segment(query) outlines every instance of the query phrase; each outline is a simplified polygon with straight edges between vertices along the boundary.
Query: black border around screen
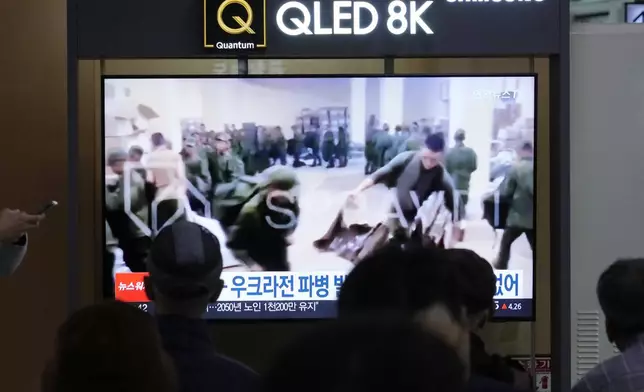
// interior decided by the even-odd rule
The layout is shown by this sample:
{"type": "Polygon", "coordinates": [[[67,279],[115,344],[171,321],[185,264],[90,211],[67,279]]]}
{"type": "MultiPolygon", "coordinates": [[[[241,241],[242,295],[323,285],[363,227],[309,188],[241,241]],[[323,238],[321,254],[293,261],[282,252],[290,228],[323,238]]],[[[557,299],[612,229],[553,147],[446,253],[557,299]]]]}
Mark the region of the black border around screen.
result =
{"type": "MultiPolygon", "coordinates": [[[[452,77],[471,78],[516,77],[530,77],[534,79],[534,118],[535,140],[533,147],[535,156],[537,156],[539,143],[536,141],[539,127],[538,118],[539,102],[539,92],[538,85],[539,77],[537,73],[520,73],[499,73],[477,74],[462,73],[428,74],[395,74],[391,73],[377,74],[272,74],[253,75],[247,74],[213,75],[112,75],[102,74],[100,78],[100,121],[101,125],[100,144],[100,183],[105,184],[105,82],[110,80],[123,79],[280,79],[303,78],[315,79],[322,78],[339,78],[343,79],[358,78],[448,78],[452,77]]],[[[260,317],[251,319],[231,318],[205,318],[205,320],[220,323],[245,323],[252,324],[261,322],[279,323],[328,320],[330,318],[305,318],[301,317],[285,318],[260,317]]],[[[531,317],[492,317],[491,322],[536,322],[536,274],[537,252],[538,246],[533,250],[532,275],[531,317]]],[[[104,192],[101,188],[99,195],[103,221],[105,220],[105,205],[104,192]]],[[[106,237],[105,226],[101,224],[101,249],[105,248],[106,237]]],[[[535,231],[538,226],[538,203],[534,202],[534,223],[535,231]]],[[[539,159],[535,159],[534,179],[538,178],[539,159]]],[[[114,299],[105,297],[105,287],[101,287],[101,296],[107,299],[114,299]]],[[[99,280],[99,284],[104,280],[102,275],[99,280]]],[[[104,261],[101,257],[101,268],[104,261]]],[[[104,252],[100,253],[104,258],[104,252]]],[[[535,242],[538,243],[538,236],[535,242]]]]}

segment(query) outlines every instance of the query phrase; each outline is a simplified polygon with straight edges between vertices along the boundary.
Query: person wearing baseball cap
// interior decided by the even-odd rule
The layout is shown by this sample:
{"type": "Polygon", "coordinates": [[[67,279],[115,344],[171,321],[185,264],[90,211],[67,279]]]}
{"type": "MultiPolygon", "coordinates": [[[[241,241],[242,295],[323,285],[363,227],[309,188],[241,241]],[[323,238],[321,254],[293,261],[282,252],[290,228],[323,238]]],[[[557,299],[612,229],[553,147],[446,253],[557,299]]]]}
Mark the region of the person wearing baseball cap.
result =
{"type": "Polygon", "coordinates": [[[165,349],[173,359],[177,368],[181,390],[193,392],[220,390],[245,392],[258,390],[259,386],[258,376],[254,371],[242,364],[216,353],[206,323],[201,318],[209,303],[216,302],[224,286],[221,276],[223,262],[221,245],[217,237],[210,230],[196,223],[183,219],[161,229],[152,242],[147,264],[149,275],[145,281],[146,294],[154,303],[159,328],[165,349]]]}

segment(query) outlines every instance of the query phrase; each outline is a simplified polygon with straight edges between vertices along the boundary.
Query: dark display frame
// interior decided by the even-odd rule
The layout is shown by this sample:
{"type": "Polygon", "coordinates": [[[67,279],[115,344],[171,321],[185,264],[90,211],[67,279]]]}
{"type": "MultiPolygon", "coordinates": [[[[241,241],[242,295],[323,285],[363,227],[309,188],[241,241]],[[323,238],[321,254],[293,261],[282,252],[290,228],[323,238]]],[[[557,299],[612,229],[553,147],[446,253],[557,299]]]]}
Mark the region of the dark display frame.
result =
{"type": "MultiPolygon", "coordinates": [[[[394,58],[548,56],[550,69],[550,190],[551,332],[551,353],[554,372],[553,392],[570,391],[571,358],[570,349],[570,197],[569,74],[570,70],[569,47],[570,18],[569,3],[550,0],[527,2],[433,2],[435,34],[430,37],[418,36],[393,39],[380,29],[370,37],[379,45],[363,45],[358,52],[355,37],[320,37],[294,44],[293,37],[273,36],[264,52],[216,52],[203,47],[203,0],[69,0],[67,4],[68,150],[68,192],[70,206],[79,206],[79,181],[80,173],[78,108],[79,102],[78,61],[84,59],[238,58],[240,75],[248,74],[248,58],[382,58],[386,75],[394,75],[394,58]]],[[[69,208],[68,306],[71,312],[81,305],[81,278],[78,266],[81,261],[78,246],[80,233],[78,208],[69,208]]],[[[268,23],[268,34],[276,34],[274,26],[268,23]]],[[[379,7],[386,0],[372,0],[379,7]]]]}

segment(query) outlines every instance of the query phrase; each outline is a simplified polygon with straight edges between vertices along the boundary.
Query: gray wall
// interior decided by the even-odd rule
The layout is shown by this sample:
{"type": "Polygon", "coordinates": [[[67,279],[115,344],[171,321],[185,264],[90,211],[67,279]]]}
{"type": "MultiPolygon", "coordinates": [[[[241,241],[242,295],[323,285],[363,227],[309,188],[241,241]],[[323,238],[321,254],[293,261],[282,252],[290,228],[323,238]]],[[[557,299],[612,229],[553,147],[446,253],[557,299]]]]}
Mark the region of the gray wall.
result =
{"type": "Polygon", "coordinates": [[[573,383],[596,364],[614,354],[613,346],[605,338],[603,319],[595,294],[595,284],[600,273],[617,257],[644,256],[644,75],[644,25],[603,25],[574,25],[571,40],[571,188],[571,329],[572,377],[573,383]]]}

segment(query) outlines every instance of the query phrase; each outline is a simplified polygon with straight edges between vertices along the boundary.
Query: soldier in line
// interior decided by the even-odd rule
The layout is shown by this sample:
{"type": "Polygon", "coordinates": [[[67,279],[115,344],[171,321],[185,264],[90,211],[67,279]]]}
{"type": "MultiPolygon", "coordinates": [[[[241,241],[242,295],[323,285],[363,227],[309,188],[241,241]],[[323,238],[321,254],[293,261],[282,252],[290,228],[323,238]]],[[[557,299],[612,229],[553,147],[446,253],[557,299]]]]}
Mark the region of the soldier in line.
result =
{"type": "Polygon", "coordinates": [[[463,205],[467,205],[469,198],[470,179],[473,172],[477,170],[477,153],[472,149],[464,144],[465,136],[465,131],[460,129],[454,134],[455,146],[449,150],[446,156],[446,168],[455,183],[455,186],[461,196],[463,205]]]}
{"type": "Polygon", "coordinates": [[[336,158],[335,153],[335,137],[333,133],[329,128],[323,133],[322,144],[322,157],[327,163],[326,168],[335,168],[335,162],[336,158]]]}
{"type": "Polygon", "coordinates": [[[257,151],[254,155],[253,161],[254,163],[254,173],[261,172],[267,168],[271,166],[270,155],[270,148],[271,144],[269,132],[266,128],[262,126],[257,126],[257,151]]]}
{"type": "Polygon", "coordinates": [[[213,151],[208,155],[208,171],[210,175],[212,183],[213,206],[212,211],[216,210],[217,206],[214,200],[214,194],[216,194],[218,187],[223,186],[224,187],[245,174],[243,162],[232,153],[231,142],[230,135],[226,132],[222,131],[215,134],[214,147],[213,151]]]}
{"type": "Polygon", "coordinates": [[[233,154],[241,158],[243,155],[243,143],[244,131],[242,130],[233,129],[230,133],[231,141],[231,149],[233,154]]]}
{"type": "Polygon", "coordinates": [[[150,244],[150,239],[134,221],[128,215],[126,211],[126,198],[129,198],[129,211],[135,215],[143,225],[147,226],[149,209],[145,191],[145,180],[136,170],[129,173],[130,178],[129,193],[126,194],[124,165],[128,158],[126,150],[116,149],[108,152],[107,163],[112,173],[106,176],[105,198],[106,220],[112,230],[114,237],[118,240],[118,244],[123,253],[124,261],[132,272],[146,272],[145,262],[150,244]]]}
{"type": "MultiPolygon", "coordinates": [[[[208,168],[208,161],[200,155],[197,149],[197,140],[192,137],[184,139],[184,147],[181,153],[186,170],[186,177],[193,188],[203,195],[208,195],[213,186],[208,168]]],[[[204,216],[205,208],[203,201],[198,199],[193,192],[187,192],[188,199],[191,209],[199,215],[204,216]]]]}
{"type": "Polygon", "coordinates": [[[348,136],[346,131],[344,127],[339,127],[338,129],[337,142],[335,146],[335,155],[338,160],[338,167],[342,168],[347,166],[348,162],[349,145],[348,136]]]}
{"type": "Polygon", "coordinates": [[[304,147],[311,150],[310,151],[313,157],[313,162],[310,167],[322,166],[322,158],[320,154],[320,132],[319,128],[315,127],[306,132],[304,136],[304,147]]]}
{"type": "Polygon", "coordinates": [[[287,143],[281,128],[279,125],[269,132],[268,144],[269,156],[274,164],[278,162],[282,165],[286,165],[286,151],[287,143]]]}
{"type": "Polygon", "coordinates": [[[237,257],[252,267],[259,266],[262,270],[275,271],[288,271],[289,267],[287,256],[288,238],[297,227],[299,214],[297,191],[299,184],[295,171],[289,166],[274,166],[255,176],[240,178],[230,186],[217,191],[215,203],[220,206],[216,217],[228,235],[228,246],[237,257]]]}
{"type": "Polygon", "coordinates": [[[428,135],[424,135],[416,122],[412,126],[409,137],[407,139],[404,143],[404,151],[417,151],[423,148],[424,141],[428,135]]]}
{"type": "Polygon", "coordinates": [[[390,135],[391,139],[391,143],[389,147],[385,150],[384,163],[385,165],[389,162],[396,156],[398,155],[398,151],[405,139],[404,135],[402,135],[402,127],[399,125],[395,126],[393,135],[390,135]]]}
{"type": "Polygon", "coordinates": [[[534,193],[534,174],[533,151],[532,143],[524,142],[519,152],[520,160],[515,163],[499,189],[502,202],[509,203],[509,210],[495,265],[496,269],[507,269],[509,264],[511,247],[514,241],[525,233],[533,254],[535,250],[534,205],[533,201],[534,193]]]}
{"type": "Polygon", "coordinates": [[[377,156],[376,170],[384,166],[386,162],[385,158],[387,150],[391,148],[393,144],[393,139],[389,132],[389,126],[386,124],[384,124],[383,129],[376,131],[375,137],[375,148],[377,156]]]}
{"type": "Polygon", "coordinates": [[[378,154],[376,148],[376,139],[378,131],[376,127],[377,127],[377,121],[375,115],[371,115],[366,125],[365,140],[365,147],[364,154],[366,162],[364,171],[366,176],[372,173],[378,168],[378,154]]]}
{"type": "Polygon", "coordinates": [[[291,139],[292,143],[292,151],[290,155],[292,155],[294,159],[293,163],[293,167],[298,168],[306,165],[301,160],[301,155],[305,149],[304,144],[304,135],[302,129],[296,125],[292,125],[293,135],[293,139],[291,139]]]}

